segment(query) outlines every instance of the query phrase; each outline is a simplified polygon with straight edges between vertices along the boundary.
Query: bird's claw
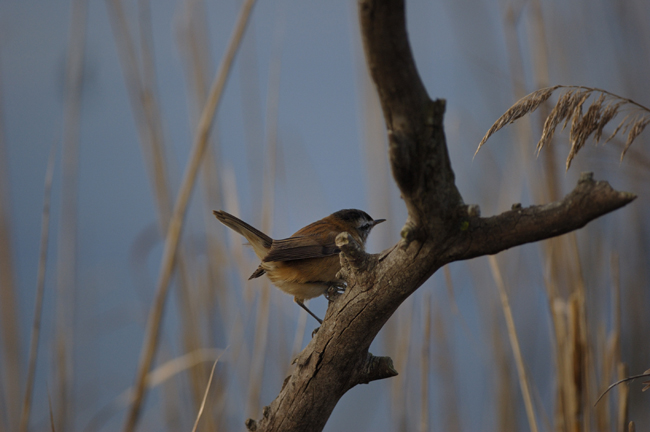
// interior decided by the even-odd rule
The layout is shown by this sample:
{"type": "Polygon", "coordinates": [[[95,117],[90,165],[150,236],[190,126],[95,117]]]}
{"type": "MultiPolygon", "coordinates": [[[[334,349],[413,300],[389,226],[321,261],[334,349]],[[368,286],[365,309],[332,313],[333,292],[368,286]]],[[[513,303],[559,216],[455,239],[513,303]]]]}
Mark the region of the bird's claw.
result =
{"type": "Polygon", "coordinates": [[[345,292],[346,286],[343,284],[333,284],[328,287],[326,292],[325,293],[325,297],[330,303],[338,298],[341,294],[345,292]]]}

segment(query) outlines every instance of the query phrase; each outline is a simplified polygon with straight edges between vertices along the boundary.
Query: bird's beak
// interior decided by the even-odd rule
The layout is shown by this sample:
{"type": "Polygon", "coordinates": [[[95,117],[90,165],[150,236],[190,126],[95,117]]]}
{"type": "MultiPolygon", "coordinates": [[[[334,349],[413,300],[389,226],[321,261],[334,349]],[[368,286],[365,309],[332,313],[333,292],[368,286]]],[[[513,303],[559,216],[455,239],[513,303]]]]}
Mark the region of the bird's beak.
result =
{"type": "Polygon", "coordinates": [[[381,223],[386,221],[386,219],[378,219],[373,221],[373,227],[381,223]]]}

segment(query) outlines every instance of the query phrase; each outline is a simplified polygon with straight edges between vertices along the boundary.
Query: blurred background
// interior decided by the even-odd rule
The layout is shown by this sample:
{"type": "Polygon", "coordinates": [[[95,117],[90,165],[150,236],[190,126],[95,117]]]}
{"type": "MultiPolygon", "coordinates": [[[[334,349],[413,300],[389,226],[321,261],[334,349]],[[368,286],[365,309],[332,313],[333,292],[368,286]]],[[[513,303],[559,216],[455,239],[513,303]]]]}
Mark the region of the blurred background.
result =
{"type": "MultiPolygon", "coordinates": [[[[325,430],[570,431],[624,431],[629,419],[641,430],[650,430],[650,393],[642,393],[640,381],[617,387],[594,408],[598,395],[615,380],[650,369],[650,258],[650,162],[647,131],[620,162],[625,135],[603,145],[588,145],[564,172],[569,146],[566,130],[536,157],[535,148],[544,119],[557,97],[533,114],[495,134],[473,159],[478,142],[496,119],[523,95],[555,83],[598,87],[650,105],[650,3],[644,0],[496,1],[407,1],[408,29],[416,62],[430,97],[447,99],[446,134],[457,183],[466,203],[479,204],[484,217],[508,210],[513,203],[544,204],[569,193],[583,170],[639,197],[630,205],[595,221],[576,233],[442,268],[397,311],[372,345],[372,354],[392,356],[400,376],[351,389],[334,411],[325,430]]],[[[2,0],[0,12],[0,430],[18,430],[28,382],[30,340],[39,298],[42,308],[29,426],[30,430],[119,430],[123,423],[158,279],[166,229],[209,87],[222,58],[241,7],[241,1],[2,0]]],[[[376,253],[395,244],[406,215],[388,166],[385,128],[376,93],[366,69],[354,1],[259,0],[255,6],[223,94],[184,225],[176,271],[166,302],[159,348],[139,430],[192,430],[213,361],[219,358],[199,430],[243,430],[246,417],[257,418],[278,393],[294,356],[307,344],[316,323],[266,279],[246,280],[259,264],[250,250],[212,216],[212,209],[225,209],[276,238],[285,238],[307,224],[342,208],[358,208],[387,221],[372,232],[367,250],[376,253]]],[[[323,317],[327,300],[318,297],[308,306],[323,317]]]]}

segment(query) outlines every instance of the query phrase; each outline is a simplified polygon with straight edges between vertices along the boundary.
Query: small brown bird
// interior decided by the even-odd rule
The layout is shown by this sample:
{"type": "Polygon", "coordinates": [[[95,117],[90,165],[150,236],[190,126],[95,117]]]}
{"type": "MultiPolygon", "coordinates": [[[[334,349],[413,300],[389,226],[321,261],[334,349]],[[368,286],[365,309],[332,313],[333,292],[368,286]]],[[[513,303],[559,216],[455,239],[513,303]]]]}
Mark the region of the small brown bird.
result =
{"type": "Polygon", "coordinates": [[[212,211],[219,221],[246,238],[262,262],[248,280],[267,274],[273,284],[285,292],[294,296],[294,301],[311,315],[320,323],[323,322],[303,304],[305,300],[325,294],[330,287],[339,285],[343,282],[337,279],[336,275],[340,269],[339,249],[334,241],[340,232],[347,232],[363,247],[372,228],[386,219],[373,220],[365,211],[351,209],[345,209],[334,213],[301,229],[287,239],[275,240],[243,221],[224,211],[212,211]]]}

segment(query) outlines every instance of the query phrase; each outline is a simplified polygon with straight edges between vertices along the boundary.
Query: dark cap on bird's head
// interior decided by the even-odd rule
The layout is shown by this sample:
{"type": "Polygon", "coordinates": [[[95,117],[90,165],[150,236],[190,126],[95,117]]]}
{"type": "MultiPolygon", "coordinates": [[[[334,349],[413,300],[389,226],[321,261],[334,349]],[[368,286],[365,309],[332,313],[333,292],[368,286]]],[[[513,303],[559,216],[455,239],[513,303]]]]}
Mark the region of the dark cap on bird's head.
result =
{"type": "Polygon", "coordinates": [[[385,219],[380,219],[374,220],[364,211],[356,209],[345,209],[336,212],[330,215],[356,227],[364,243],[371,229],[376,225],[385,221],[385,219]]]}

